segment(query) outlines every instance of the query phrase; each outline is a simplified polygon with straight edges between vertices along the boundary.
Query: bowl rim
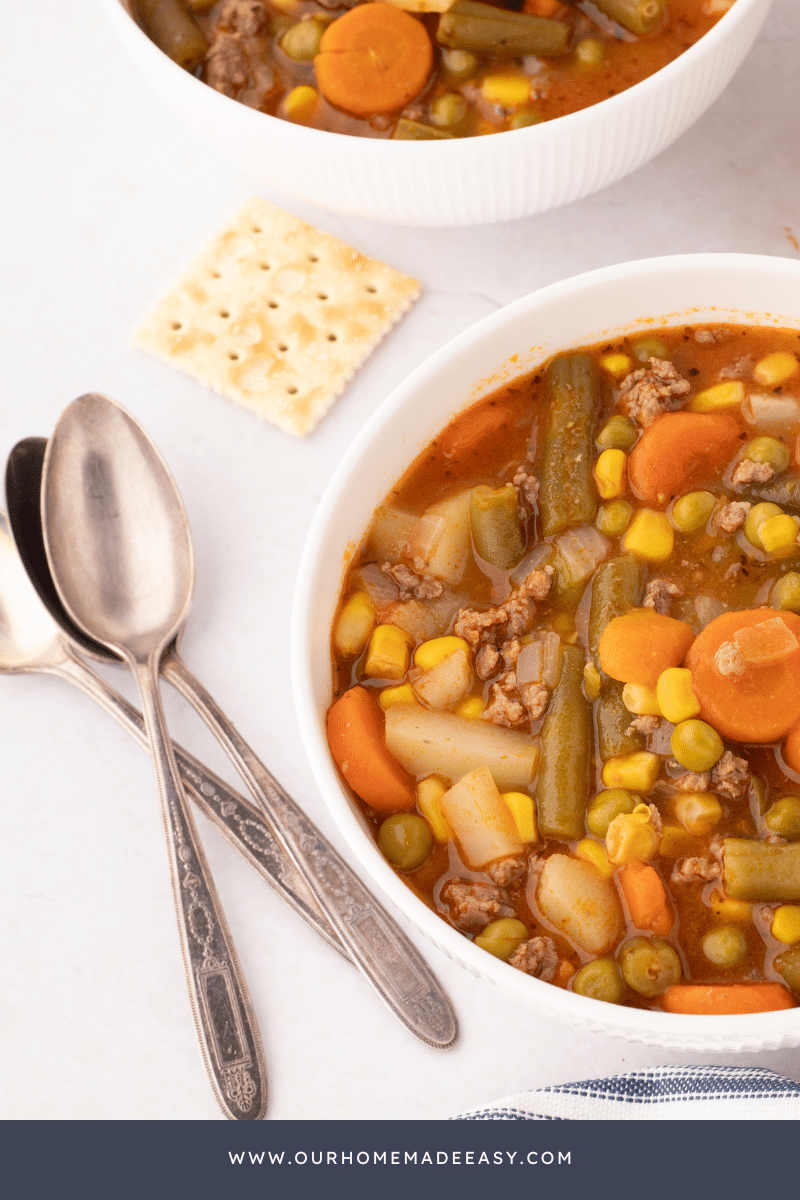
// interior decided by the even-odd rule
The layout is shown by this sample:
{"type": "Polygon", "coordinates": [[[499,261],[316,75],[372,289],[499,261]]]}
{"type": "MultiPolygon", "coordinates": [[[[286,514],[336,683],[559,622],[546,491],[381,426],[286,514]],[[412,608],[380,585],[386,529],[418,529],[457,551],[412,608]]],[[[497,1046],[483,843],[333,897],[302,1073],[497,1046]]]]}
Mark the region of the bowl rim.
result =
{"type": "MultiPolygon", "coordinates": [[[[696,60],[710,54],[746,20],[752,10],[764,6],[764,20],[773,0],[735,0],[732,5],[708,31],[682,53],[659,69],[630,87],[596,103],[557,118],[517,130],[502,131],[516,136],[515,146],[524,138],[532,142],[537,138],[542,141],[552,136],[552,127],[563,130],[578,127],[586,121],[601,120],[646,97],[649,92],[668,86],[671,80],[692,69],[696,60]]],[[[375,150],[376,154],[395,153],[417,154],[462,155],[483,152],[477,147],[488,144],[488,153],[498,153],[493,137],[443,139],[431,142],[397,141],[390,138],[369,138],[354,134],[323,130],[286,121],[273,115],[253,109],[213,89],[172,61],[148,36],[134,17],[129,7],[131,0],[102,0],[113,22],[120,30],[126,27],[124,17],[143,50],[151,55],[151,61],[162,60],[178,81],[174,72],[216,96],[224,112],[226,105],[245,110],[257,117],[265,118],[285,135],[287,126],[296,131],[297,137],[308,140],[309,148],[316,142],[327,142],[332,136],[359,145],[396,147],[393,151],[375,150]]]]}
{"type": "MultiPolygon", "coordinates": [[[[413,893],[386,862],[364,828],[331,760],[314,688],[315,671],[310,630],[320,625],[315,602],[317,577],[344,492],[354,472],[386,426],[433,376],[448,368],[520,316],[588,291],[596,294],[603,286],[692,271],[715,270],[787,278],[800,295],[800,261],[779,256],[721,253],[702,253],[649,258],[604,267],[549,284],[503,307],[454,337],[416,368],[383,401],[351,443],[334,472],[320,500],[308,531],[296,579],[290,639],[290,657],[295,704],[303,743],[313,773],[328,808],[350,849],[371,878],[434,944],[473,973],[496,984],[522,1004],[611,1035],[674,1049],[748,1049],[800,1044],[800,1023],[797,1010],[745,1015],[703,1017],[603,1004],[528,976],[487,955],[448,924],[413,893]]],[[[497,386],[496,381],[468,399],[468,406],[497,386]]],[[[351,552],[357,551],[363,531],[346,543],[351,552]]],[[[737,309],[742,317],[764,318],[766,314],[737,309]]],[[[526,361],[515,374],[529,374],[534,367],[526,361]]],[[[352,557],[350,552],[342,562],[342,578],[352,557]]],[[[786,318],[800,325],[800,302],[795,317],[786,318]]],[[[409,466],[419,449],[404,460],[409,466]]]]}

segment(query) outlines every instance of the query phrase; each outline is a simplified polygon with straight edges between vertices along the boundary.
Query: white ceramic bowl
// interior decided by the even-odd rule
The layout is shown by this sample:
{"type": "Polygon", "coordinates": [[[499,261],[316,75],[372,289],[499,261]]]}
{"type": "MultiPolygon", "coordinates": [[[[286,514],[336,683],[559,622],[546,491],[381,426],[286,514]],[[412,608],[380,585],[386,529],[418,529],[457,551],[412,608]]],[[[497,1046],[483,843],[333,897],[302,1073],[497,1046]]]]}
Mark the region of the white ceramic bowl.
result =
{"type": "Polygon", "coordinates": [[[701,1018],[614,1006],[559,989],[517,971],[478,948],[419,900],[385,862],[360,812],[342,786],[329,753],[325,735],[325,713],[332,700],[330,630],[345,573],[376,508],[415,457],[457,412],[516,376],[528,373],[557,352],[631,333],[707,321],[800,328],[800,261],[772,257],[712,254],[653,259],[598,270],[543,289],[504,308],[456,338],[422,365],[387,399],[353,443],[326,490],[310,530],[298,577],[292,633],[292,662],[296,704],[304,742],[317,782],[344,837],[368,874],[440,949],[520,1002],[556,1018],[631,1040],[676,1049],[712,1051],[750,1051],[800,1045],[800,1009],[756,1015],[701,1018]]]}
{"type": "Polygon", "coordinates": [[[710,106],[735,73],[758,33],[772,0],[738,0],[708,33],[671,64],[631,88],[590,108],[540,125],[498,135],[426,143],[359,138],[299,126],[253,110],[221,95],[177,66],[150,41],[127,12],[127,0],[103,0],[115,28],[136,65],[178,116],[212,147],[275,189],[326,208],[372,219],[414,225],[459,225],[482,224],[534,214],[572,202],[620,179],[662,151],[710,106]]]}

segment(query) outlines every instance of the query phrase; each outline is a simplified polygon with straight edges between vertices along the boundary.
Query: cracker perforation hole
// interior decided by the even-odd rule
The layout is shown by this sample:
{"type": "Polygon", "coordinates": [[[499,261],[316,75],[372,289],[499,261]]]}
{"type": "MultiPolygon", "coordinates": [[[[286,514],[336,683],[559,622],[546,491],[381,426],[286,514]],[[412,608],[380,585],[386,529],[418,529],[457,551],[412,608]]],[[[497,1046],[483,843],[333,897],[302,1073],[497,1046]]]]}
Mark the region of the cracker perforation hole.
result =
{"type": "Polygon", "coordinates": [[[277,302],[273,301],[269,301],[268,303],[268,307],[273,310],[278,308],[279,306],[277,302]]]}
{"type": "Polygon", "coordinates": [[[221,278],[221,272],[214,270],[211,273],[211,277],[217,279],[221,278]]]}
{"type": "Polygon", "coordinates": [[[257,234],[262,232],[262,227],[255,225],[254,225],[250,228],[252,228],[252,232],[257,233],[257,234]]]}
{"type": "Polygon", "coordinates": [[[334,342],[337,341],[337,335],[330,332],[327,336],[327,340],[330,342],[334,342]]]}
{"type": "Polygon", "coordinates": [[[261,270],[268,270],[270,269],[270,265],[271,264],[262,262],[259,266],[261,270]]]}
{"type": "Polygon", "coordinates": [[[298,391],[297,387],[291,386],[286,388],[287,394],[292,395],[296,395],[298,391]]]}
{"type": "Polygon", "coordinates": [[[171,328],[176,331],[180,330],[182,327],[182,323],[178,321],[173,321],[171,324],[171,328]]]}
{"type": "Polygon", "coordinates": [[[288,351],[288,346],[284,344],[279,344],[278,347],[279,352],[280,352],[284,353],[288,351]]]}
{"type": "Polygon", "coordinates": [[[368,293],[373,294],[377,293],[377,288],[372,285],[367,285],[365,289],[368,293]]]}
{"type": "Polygon", "coordinates": [[[325,293],[320,292],[319,294],[318,292],[317,298],[321,301],[325,301],[328,299],[328,295],[325,293]]]}
{"type": "Polygon", "coordinates": [[[228,356],[230,360],[234,361],[238,361],[240,356],[237,352],[231,351],[228,356]]]}
{"type": "Polygon", "coordinates": [[[230,311],[223,309],[219,311],[219,316],[224,319],[230,318],[230,311]]]}
{"type": "Polygon", "coordinates": [[[319,261],[319,257],[315,255],[309,255],[308,257],[308,261],[314,263],[318,262],[319,261]]]}

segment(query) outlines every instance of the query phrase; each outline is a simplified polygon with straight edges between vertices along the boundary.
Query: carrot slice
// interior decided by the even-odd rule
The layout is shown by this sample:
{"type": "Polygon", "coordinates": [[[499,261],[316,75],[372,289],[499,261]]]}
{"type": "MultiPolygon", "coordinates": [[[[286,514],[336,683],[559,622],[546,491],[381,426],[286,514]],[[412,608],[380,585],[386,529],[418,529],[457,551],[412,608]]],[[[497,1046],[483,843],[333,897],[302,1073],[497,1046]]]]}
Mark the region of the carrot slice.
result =
{"type": "Polygon", "coordinates": [[[676,412],[662,415],[645,431],[631,453],[628,465],[628,478],[634,494],[649,504],[665,506],[676,496],[713,476],[718,476],[723,466],[731,459],[739,444],[740,425],[728,415],[676,412]]]}
{"type": "Polygon", "coordinates": [[[344,693],[329,710],[326,723],[329,746],[333,757],[347,783],[364,802],[379,812],[391,812],[413,808],[416,800],[414,780],[397,762],[386,748],[383,715],[377,702],[370,691],[357,685],[344,693]]]}
{"type": "Polygon", "coordinates": [[[461,459],[470,453],[478,451],[482,442],[496,433],[512,416],[508,405],[490,402],[480,405],[466,413],[445,431],[440,440],[441,451],[448,458],[461,459]]]}
{"type": "Polygon", "coordinates": [[[677,984],[667,989],[662,998],[663,1007],[667,1012],[700,1015],[732,1015],[765,1012],[792,1008],[796,1005],[789,988],[774,982],[744,984],[677,984]]]}
{"type": "Polygon", "coordinates": [[[786,763],[791,769],[800,774],[800,725],[796,725],[789,733],[784,744],[782,753],[786,763]]]}
{"type": "Polygon", "coordinates": [[[633,609],[610,621],[601,634],[598,650],[602,670],[617,681],[655,686],[661,673],[668,668],[680,665],[694,640],[694,632],[688,623],[660,614],[649,608],[633,609]]]}
{"type": "MultiPolygon", "coordinates": [[[[780,740],[800,722],[800,646],[780,661],[760,665],[751,663],[741,675],[723,676],[717,670],[713,659],[723,643],[733,641],[737,634],[751,627],[765,624],[764,609],[724,613],[709,624],[694,641],[686,658],[686,664],[692,672],[693,689],[701,708],[700,716],[724,737],[739,741],[765,743],[780,740]]],[[[800,616],[786,610],[777,617],[795,637],[800,637],[800,616]]]]}
{"type": "Polygon", "coordinates": [[[358,5],[330,24],[321,38],[319,52],[314,61],[318,86],[326,100],[350,113],[361,117],[399,111],[423,89],[432,69],[433,59],[432,45],[425,26],[411,14],[386,3],[375,2],[358,5]]]}
{"type": "Polygon", "coordinates": [[[665,936],[670,933],[673,923],[673,915],[668,906],[665,888],[655,868],[648,864],[634,859],[619,870],[618,877],[631,919],[637,929],[651,930],[658,935],[665,936]]]}

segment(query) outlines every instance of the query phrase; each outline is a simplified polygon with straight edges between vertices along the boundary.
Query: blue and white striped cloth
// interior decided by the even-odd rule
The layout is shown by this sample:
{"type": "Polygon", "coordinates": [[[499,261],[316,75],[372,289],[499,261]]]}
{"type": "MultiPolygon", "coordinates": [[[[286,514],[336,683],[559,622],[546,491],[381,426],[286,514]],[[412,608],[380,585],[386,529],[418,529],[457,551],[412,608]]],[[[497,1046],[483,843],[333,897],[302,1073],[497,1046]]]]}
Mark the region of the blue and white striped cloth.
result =
{"type": "Polygon", "coordinates": [[[453,1120],[714,1120],[737,1119],[800,1120],[800,1085],[765,1069],[715,1066],[697,1067],[664,1066],[613,1077],[559,1085],[509,1096],[490,1105],[461,1112],[453,1120]]]}

